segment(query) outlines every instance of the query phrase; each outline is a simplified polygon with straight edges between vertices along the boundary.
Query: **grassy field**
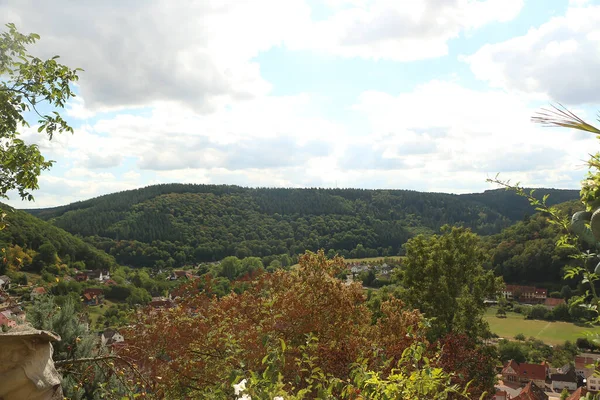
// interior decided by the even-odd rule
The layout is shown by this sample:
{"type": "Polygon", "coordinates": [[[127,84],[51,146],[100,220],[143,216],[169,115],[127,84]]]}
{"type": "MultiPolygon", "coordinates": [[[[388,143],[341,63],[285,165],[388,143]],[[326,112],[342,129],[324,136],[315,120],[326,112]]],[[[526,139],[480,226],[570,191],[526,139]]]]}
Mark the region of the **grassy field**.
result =
{"type": "Polygon", "coordinates": [[[507,312],[507,318],[499,318],[495,316],[497,307],[490,307],[487,311],[485,317],[489,324],[492,332],[503,338],[513,339],[516,334],[521,333],[528,338],[532,336],[543,341],[548,344],[561,344],[568,340],[573,342],[580,337],[584,337],[584,332],[589,331],[596,333],[600,333],[600,327],[590,328],[583,326],[579,326],[572,323],[562,322],[551,322],[539,320],[526,320],[522,314],[507,312]]]}
{"type": "Polygon", "coordinates": [[[95,327],[98,319],[100,315],[103,315],[107,311],[109,307],[118,303],[115,303],[105,299],[102,307],[98,306],[85,306],[83,311],[89,313],[90,322],[90,326],[95,327]]]}

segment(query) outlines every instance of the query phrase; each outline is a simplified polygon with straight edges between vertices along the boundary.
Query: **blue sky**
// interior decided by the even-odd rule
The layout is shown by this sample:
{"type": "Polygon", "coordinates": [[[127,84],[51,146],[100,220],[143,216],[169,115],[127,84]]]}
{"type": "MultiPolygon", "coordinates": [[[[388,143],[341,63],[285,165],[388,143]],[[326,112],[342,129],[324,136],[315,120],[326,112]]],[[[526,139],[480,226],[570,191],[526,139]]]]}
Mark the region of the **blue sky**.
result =
{"type": "Polygon", "coordinates": [[[8,202],[15,207],[55,206],[116,191],[169,182],[236,184],[247,186],[395,188],[458,193],[482,191],[493,187],[485,179],[496,175],[534,187],[576,188],[585,175],[584,161],[597,144],[595,138],[566,130],[543,129],[530,123],[530,116],[541,107],[560,102],[584,116],[594,117],[600,94],[596,77],[600,61],[600,3],[582,0],[319,0],[192,1],[183,3],[162,0],[140,1],[71,2],[60,0],[50,5],[28,0],[10,0],[0,3],[0,23],[14,22],[21,31],[39,33],[42,39],[31,51],[44,58],[60,53],[62,62],[85,69],[76,88],[77,95],[64,111],[76,134],[57,137],[51,142],[36,133],[35,125],[21,132],[24,139],[37,144],[56,165],[41,176],[35,202],[23,203],[13,194],[8,202]]]}

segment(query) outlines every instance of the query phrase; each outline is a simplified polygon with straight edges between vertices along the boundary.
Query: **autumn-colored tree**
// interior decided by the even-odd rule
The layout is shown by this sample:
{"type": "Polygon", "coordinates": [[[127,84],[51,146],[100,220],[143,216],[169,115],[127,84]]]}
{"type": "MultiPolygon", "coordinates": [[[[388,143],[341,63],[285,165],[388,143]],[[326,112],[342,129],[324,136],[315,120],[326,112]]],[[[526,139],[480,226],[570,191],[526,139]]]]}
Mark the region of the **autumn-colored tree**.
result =
{"type": "Polygon", "coordinates": [[[137,361],[140,366],[151,375],[157,386],[155,392],[171,398],[202,395],[215,390],[229,390],[236,377],[245,376],[251,372],[265,372],[267,368],[275,368],[285,390],[298,391],[311,386],[316,371],[327,382],[344,382],[353,377],[358,362],[384,379],[395,369],[397,374],[398,362],[406,358],[405,351],[416,344],[428,345],[426,338],[426,322],[418,311],[406,309],[401,301],[394,299],[381,303],[381,316],[374,325],[360,284],[347,285],[334,277],[345,266],[341,258],[327,259],[323,252],[306,254],[299,259],[299,267],[289,271],[279,270],[273,273],[263,273],[253,280],[243,282],[247,290],[218,298],[212,294],[206,281],[188,283],[175,294],[180,296],[176,308],[140,311],[134,324],[125,334],[129,344],[124,350],[137,361]],[[280,355],[266,366],[263,362],[273,350],[283,348],[280,355]],[[306,340],[314,337],[309,347],[306,340]]]}
{"type": "Polygon", "coordinates": [[[442,349],[438,364],[444,370],[453,372],[451,382],[461,387],[468,386],[469,398],[478,398],[485,393],[491,393],[494,391],[495,377],[495,368],[498,357],[496,347],[483,344],[464,334],[450,333],[440,340],[440,344],[442,349]]]}

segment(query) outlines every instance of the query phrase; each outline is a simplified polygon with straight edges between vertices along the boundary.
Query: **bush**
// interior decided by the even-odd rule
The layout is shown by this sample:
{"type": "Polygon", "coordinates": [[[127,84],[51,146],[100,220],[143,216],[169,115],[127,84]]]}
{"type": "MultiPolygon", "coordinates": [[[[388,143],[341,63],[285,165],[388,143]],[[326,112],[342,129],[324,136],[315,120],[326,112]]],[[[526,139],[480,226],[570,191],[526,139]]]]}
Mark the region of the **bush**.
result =
{"type": "Polygon", "coordinates": [[[527,316],[528,320],[529,319],[549,320],[552,319],[552,314],[545,306],[541,305],[536,305],[531,308],[527,316]]]}
{"type": "Polygon", "coordinates": [[[525,335],[523,333],[519,333],[513,337],[515,338],[513,339],[520,341],[525,341],[526,339],[525,335]]]}

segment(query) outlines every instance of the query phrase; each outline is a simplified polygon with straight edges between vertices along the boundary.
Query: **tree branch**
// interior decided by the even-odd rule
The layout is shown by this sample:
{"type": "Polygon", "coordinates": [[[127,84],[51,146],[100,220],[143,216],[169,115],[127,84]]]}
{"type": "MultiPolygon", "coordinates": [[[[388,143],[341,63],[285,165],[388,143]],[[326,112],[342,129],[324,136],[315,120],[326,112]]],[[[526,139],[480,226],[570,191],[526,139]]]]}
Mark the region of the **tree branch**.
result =
{"type": "Polygon", "coordinates": [[[55,361],[54,363],[56,367],[66,366],[74,364],[90,363],[97,362],[105,362],[108,360],[118,360],[124,362],[128,367],[132,369],[137,376],[141,378],[148,387],[152,386],[150,383],[133,364],[129,361],[118,355],[107,355],[103,356],[84,358],[64,360],[55,361]]]}

